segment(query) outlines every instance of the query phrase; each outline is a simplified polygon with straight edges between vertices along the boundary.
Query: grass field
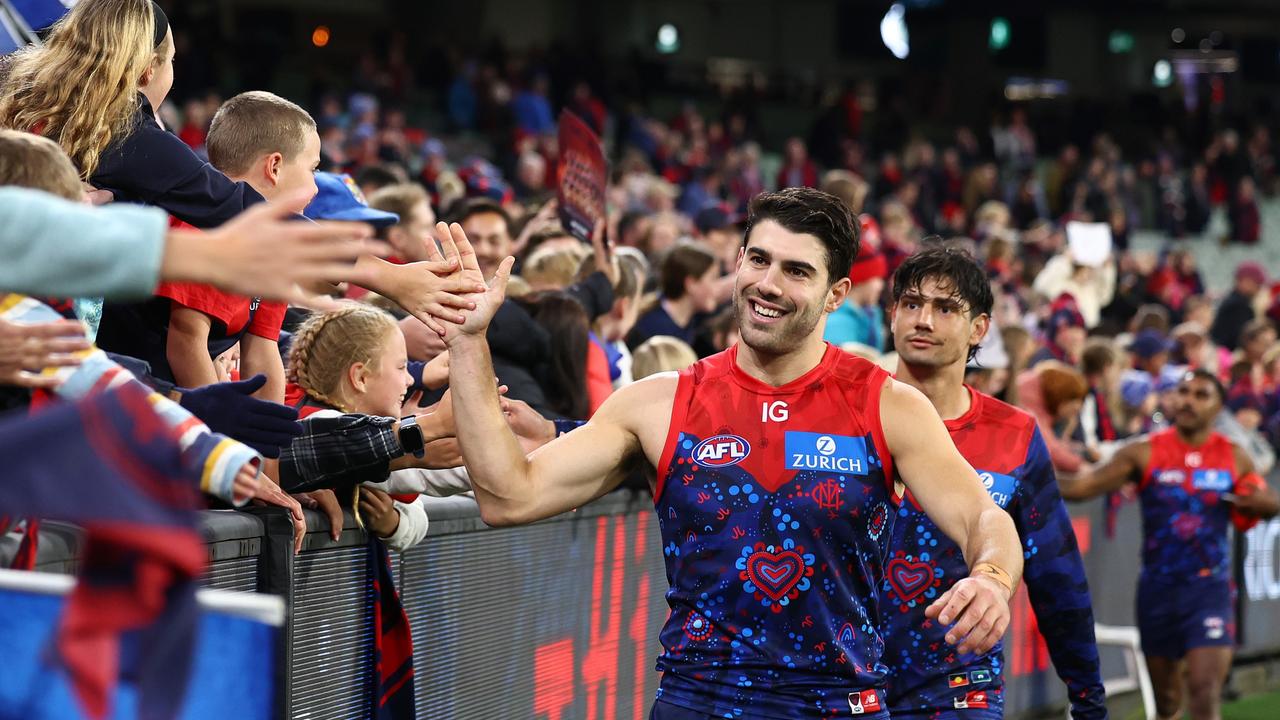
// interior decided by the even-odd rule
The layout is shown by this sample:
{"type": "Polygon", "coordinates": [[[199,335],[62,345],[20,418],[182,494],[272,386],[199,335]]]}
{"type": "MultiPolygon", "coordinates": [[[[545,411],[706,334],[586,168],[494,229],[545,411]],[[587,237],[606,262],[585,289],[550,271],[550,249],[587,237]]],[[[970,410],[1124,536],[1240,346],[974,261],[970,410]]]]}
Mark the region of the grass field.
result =
{"type": "MultiPolygon", "coordinates": [[[[1223,706],[1222,720],[1280,720],[1280,692],[1273,692],[1265,694],[1252,695],[1223,706]]],[[[1145,720],[1140,703],[1126,702],[1112,708],[1111,717],[1115,720],[1145,720]]]]}
{"type": "Polygon", "coordinates": [[[1280,720],[1280,691],[1261,695],[1254,695],[1224,706],[1222,714],[1223,720],[1280,720]]]}

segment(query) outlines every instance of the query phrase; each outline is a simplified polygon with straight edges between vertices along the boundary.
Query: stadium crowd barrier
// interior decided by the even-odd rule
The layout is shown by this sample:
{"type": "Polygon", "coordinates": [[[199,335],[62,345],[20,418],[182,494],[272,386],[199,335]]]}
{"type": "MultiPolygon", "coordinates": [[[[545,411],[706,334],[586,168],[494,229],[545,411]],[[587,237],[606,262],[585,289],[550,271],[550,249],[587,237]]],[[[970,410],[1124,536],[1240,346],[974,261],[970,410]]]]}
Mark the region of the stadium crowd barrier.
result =
{"type": "MultiPolygon", "coordinates": [[[[403,554],[392,553],[393,568],[412,628],[418,717],[424,718],[526,717],[559,720],[588,717],[646,718],[658,680],[653,661],[659,650],[657,635],[667,615],[665,574],[656,520],[647,493],[620,490],[572,513],[525,527],[495,529],[484,526],[470,498],[427,499],[431,530],[422,544],[403,554]]],[[[202,515],[211,560],[204,583],[219,589],[276,593],[285,599],[289,614],[276,656],[279,718],[367,718],[373,684],[371,584],[367,578],[366,539],[349,514],[338,541],[330,539],[324,517],[307,510],[308,533],[301,554],[293,556],[290,521],[278,508],[257,508],[246,511],[209,511],[202,515]]],[[[1097,623],[1117,627],[1133,626],[1133,600],[1139,563],[1141,527],[1136,502],[1121,506],[1109,524],[1105,500],[1069,506],[1089,574],[1097,623]]],[[[1243,659],[1280,652],[1280,519],[1262,525],[1237,541],[1243,659]]],[[[1013,600],[1013,623],[1005,644],[1007,717],[1031,717],[1066,704],[1065,690],[1056,676],[1022,589],[1013,600]]],[[[44,522],[37,570],[73,573],[80,532],[69,526],[44,522]]],[[[1103,647],[1104,678],[1124,674],[1125,659],[1117,648],[1103,647]]],[[[0,560],[14,548],[0,546],[0,560]]]]}

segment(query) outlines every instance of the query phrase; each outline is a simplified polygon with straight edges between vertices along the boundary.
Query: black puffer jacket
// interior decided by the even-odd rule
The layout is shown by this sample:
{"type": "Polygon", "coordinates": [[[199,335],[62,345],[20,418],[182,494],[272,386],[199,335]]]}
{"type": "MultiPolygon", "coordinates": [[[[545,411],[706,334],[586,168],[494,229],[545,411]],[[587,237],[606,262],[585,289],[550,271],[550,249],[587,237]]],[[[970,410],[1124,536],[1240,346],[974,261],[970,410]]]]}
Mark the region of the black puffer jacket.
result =
{"type": "Polygon", "coordinates": [[[499,309],[490,324],[487,335],[495,372],[500,383],[510,387],[506,397],[524,401],[546,418],[557,419],[561,417],[549,406],[544,387],[539,379],[551,356],[551,337],[547,330],[538,324],[524,308],[509,298],[499,309]]]}

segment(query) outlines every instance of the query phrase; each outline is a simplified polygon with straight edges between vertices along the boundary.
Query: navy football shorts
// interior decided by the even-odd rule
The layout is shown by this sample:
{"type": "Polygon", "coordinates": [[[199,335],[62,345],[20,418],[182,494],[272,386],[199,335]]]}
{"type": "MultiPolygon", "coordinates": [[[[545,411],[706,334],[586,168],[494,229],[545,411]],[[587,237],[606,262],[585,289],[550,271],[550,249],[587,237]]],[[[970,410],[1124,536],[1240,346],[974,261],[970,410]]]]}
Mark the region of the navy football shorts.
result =
{"type": "Polygon", "coordinates": [[[1144,654],[1158,657],[1181,658],[1190,650],[1200,647],[1233,646],[1235,641],[1235,589],[1229,578],[1197,578],[1186,581],[1172,581],[1144,576],[1139,581],[1136,601],[1138,625],[1144,654]]]}

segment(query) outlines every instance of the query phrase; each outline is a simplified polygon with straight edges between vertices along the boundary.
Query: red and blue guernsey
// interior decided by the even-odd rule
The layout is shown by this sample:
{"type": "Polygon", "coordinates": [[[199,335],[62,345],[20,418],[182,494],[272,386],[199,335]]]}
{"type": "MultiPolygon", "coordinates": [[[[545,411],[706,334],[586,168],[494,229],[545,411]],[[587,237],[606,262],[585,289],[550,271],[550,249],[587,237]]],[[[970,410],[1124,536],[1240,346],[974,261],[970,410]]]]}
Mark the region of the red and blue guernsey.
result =
{"type": "Polygon", "coordinates": [[[1137,593],[1137,615],[1143,650],[1149,656],[1179,658],[1199,647],[1232,646],[1235,634],[1235,590],[1231,579],[1228,534],[1231,506],[1220,497],[1234,489],[1238,473],[1234,446],[1226,437],[1212,432],[1202,446],[1194,447],[1184,442],[1173,428],[1150,435],[1150,455],[1139,484],[1144,529],[1143,566],[1137,593]]]}
{"type": "MultiPolygon", "coordinates": [[[[993,500],[1013,517],[1024,548],[1024,574],[1028,595],[1057,672],[1067,686],[1076,720],[1107,717],[1087,581],[1068,512],[1063,504],[1046,446],[1030,414],[969,388],[972,407],[962,416],[945,423],[958,450],[978,473],[993,500]]],[[[884,660],[890,671],[889,702],[892,716],[939,718],[1000,718],[1003,712],[1002,643],[983,655],[960,655],[943,639],[948,628],[924,617],[926,606],[969,573],[960,547],[939,530],[908,491],[892,528],[892,551],[881,592],[886,646],[884,660]]]]}
{"type": "Polygon", "coordinates": [[[1230,577],[1230,546],[1228,539],[1231,506],[1221,500],[1221,494],[1232,492],[1237,474],[1234,446],[1226,437],[1214,432],[1201,447],[1192,447],[1181,440],[1174,428],[1150,434],[1150,458],[1139,485],[1144,529],[1143,576],[1176,581],[1195,578],[1226,579],[1230,577]]]}
{"type": "Polygon", "coordinates": [[[807,374],[781,387],[768,386],[743,372],[736,363],[736,347],[701,361],[680,374],[668,438],[659,467],[655,500],[664,546],[671,613],[660,637],[664,650],[656,665],[664,672],[657,701],[714,717],[773,718],[888,717],[876,590],[882,578],[892,516],[892,466],[879,421],[880,395],[888,374],[873,364],[828,346],[821,362],[807,374]]]}

